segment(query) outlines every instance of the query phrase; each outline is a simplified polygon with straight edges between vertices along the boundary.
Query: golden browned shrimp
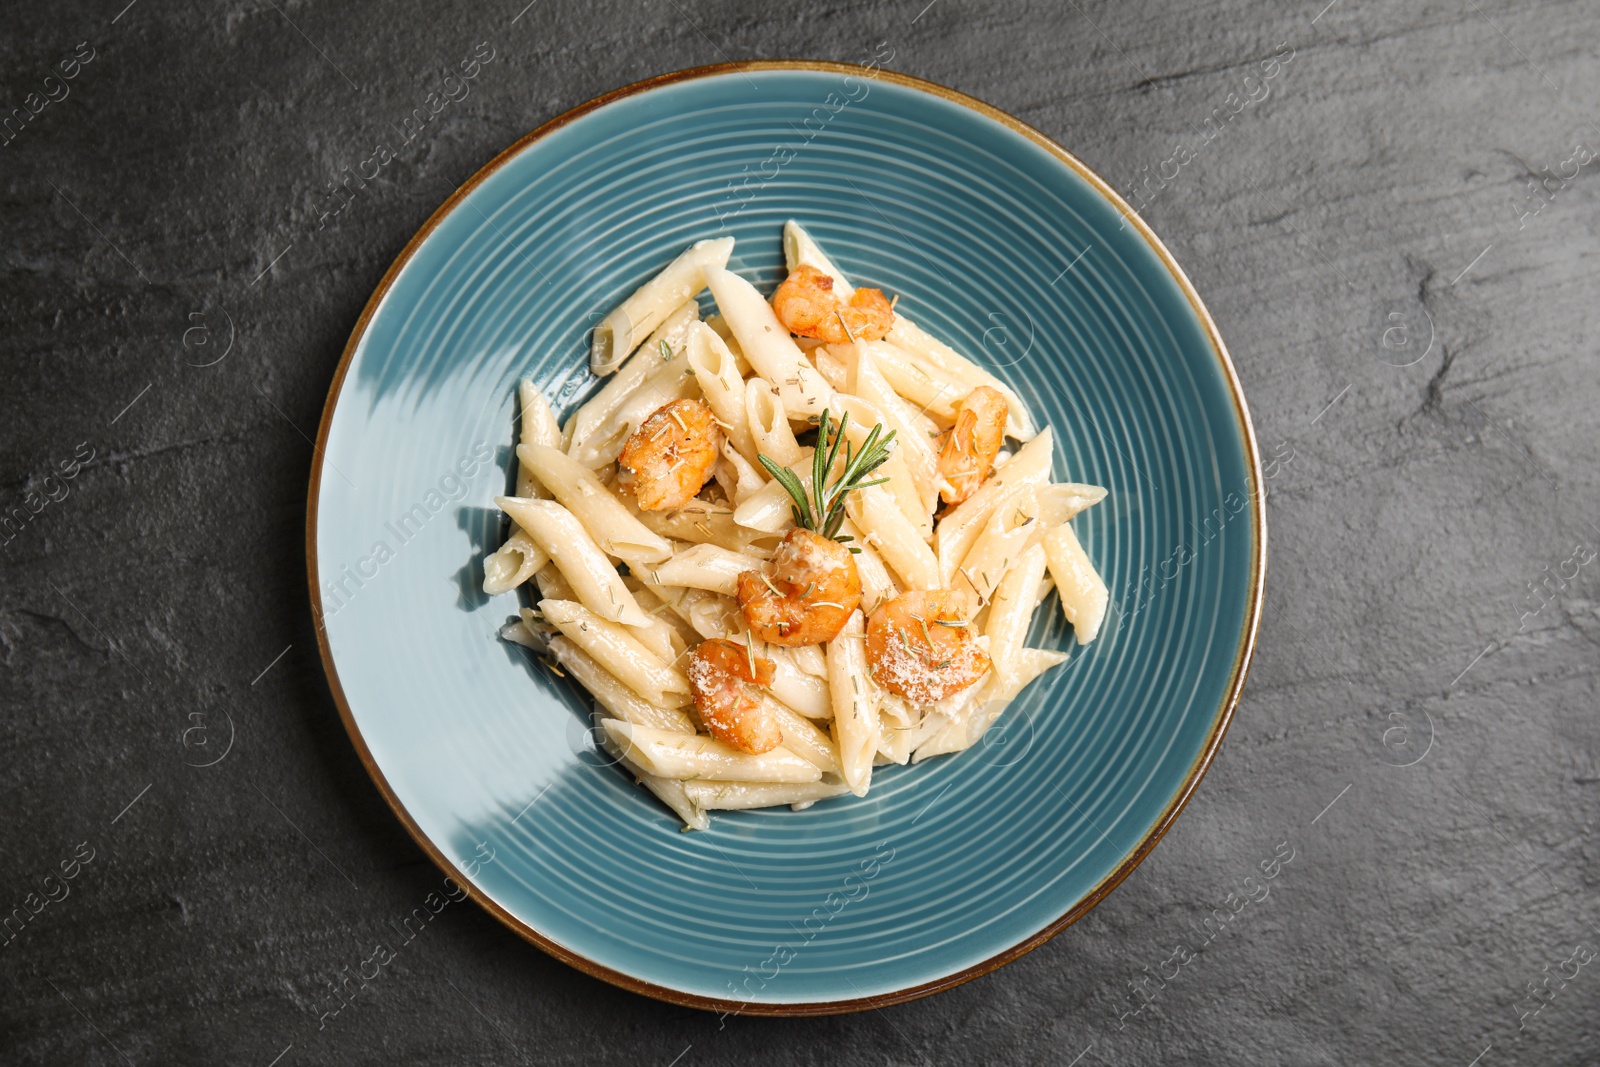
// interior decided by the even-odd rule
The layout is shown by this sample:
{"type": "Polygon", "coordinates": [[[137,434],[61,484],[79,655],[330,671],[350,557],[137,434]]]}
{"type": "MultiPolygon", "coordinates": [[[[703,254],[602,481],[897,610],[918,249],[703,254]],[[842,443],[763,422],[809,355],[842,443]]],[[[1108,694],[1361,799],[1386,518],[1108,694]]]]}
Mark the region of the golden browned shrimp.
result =
{"type": "Polygon", "coordinates": [[[853,556],[845,545],[806,528],[797,526],[788,533],[772,557],[770,576],[754,570],[739,574],[737,596],[749,628],[765,642],[788,647],[824,643],[836,637],[861,600],[861,580],[853,556]]]}
{"type": "Polygon", "coordinates": [[[812,265],[800,265],[774,291],[771,302],[778,319],[793,333],[835,344],[843,344],[856,339],[881,340],[893,326],[894,314],[890,303],[881,290],[873,288],[857,288],[847,303],[834,294],[832,277],[812,265]]]}
{"type": "Polygon", "coordinates": [[[988,386],[977,386],[956,405],[955,419],[938,461],[938,471],[947,484],[940,493],[946,504],[959,504],[977,490],[992,471],[994,460],[1001,448],[1008,414],[1008,404],[1003,394],[988,386]]]}
{"type": "Polygon", "coordinates": [[[678,399],[664,405],[649,416],[626,442],[619,456],[620,486],[631,487],[642,510],[658,511],[681,508],[692,499],[711,476],[722,445],[722,434],[709,407],[700,400],[678,399]]]}
{"type": "Polygon", "coordinates": [[[723,639],[708,639],[695,648],[687,674],[694,705],[705,728],[716,739],[748,753],[760,754],[777,747],[782,741],[781,727],[769,710],[765,708],[756,689],[770,687],[776,667],[771,659],[752,656],[745,646],[723,639]]]}
{"type": "Polygon", "coordinates": [[[866,647],[869,665],[876,681],[887,690],[917,704],[931,704],[972,685],[992,667],[989,656],[977,645],[977,637],[969,624],[977,605],[966,592],[954,590],[919,590],[905,593],[879,606],[868,619],[866,647]]]}

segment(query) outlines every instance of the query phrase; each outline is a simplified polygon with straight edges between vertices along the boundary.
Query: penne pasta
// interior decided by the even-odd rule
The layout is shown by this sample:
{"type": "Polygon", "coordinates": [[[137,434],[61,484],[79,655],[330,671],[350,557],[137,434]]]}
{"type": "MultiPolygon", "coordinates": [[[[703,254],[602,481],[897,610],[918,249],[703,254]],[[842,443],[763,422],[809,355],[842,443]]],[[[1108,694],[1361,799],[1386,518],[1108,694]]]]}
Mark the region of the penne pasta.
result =
{"type": "MultiPolygon", "coordinates": [[[[670,363],[678,363],[680,372],[686,365],[686,344],[689,331],[698,321],[698,304],[691,298],[672,311],[612,378],[569,418],[572,442],[593,439],[601,427],[613,421],[613,416],[663,365],[659,348],[665,342],[674,355],[670,363]]],[[[523,443],[558,444],[547,440],[530,442],[525,439],[523,443]]]]}
{"type": "Polygon", "coordinates": [[[488,595],[498,595],[513,590],[528,580],[549,562],[549,557],[523,529],[515,529],[509,539],[497,550],[485,558],[483,566],[484,570],[483,592],[488,595]]]}
{"type": "Polygon", "coordinates": [[[698,242],[682,253],[664,269],[634,292],[593,330],[590,346],[590,371],[602,377],[613,374],[621,364],[670,314],[705,288],[709,271],[719,269],[726,264],[734,246],[734,238],[728,237],[698,242]]]}
{"type": "Polygon", "coordinates": [[[852,792],[864,797],[869,790],[872,764],[879,746],[881,730],[878,708],[878,693],[871,679],[866,660],[863,615],[859,610],[853,614],[841,634],[827,645],[826,659],[833,717],[831,729],[840,764],[840,774],[852,792]]]}
{"type": "Polygon", "coordinates": [[[565,508],[554,501],[496,497],[496,504],[516,521],[562,573],[580,601],[591,611],[603,618],[632,627],[649,627],[652,621],[639,606],[617,572],[580,522],[565,508]]]}
{"type": "Polygon", "coordinates": [[[761,754],[748,754],[704,735],[688,735],[631,724],[619,719],[606,719],[603,726],[625,756],[647,773],[666,778],[685,779],[700,778],[759,783],[802,783],[819,781],[822,773],[814,764],[780,747],[761,754]]]}
{"type": "Polygon", "coordinates": [[[947,426],[954,420],[955,406],[971,389],[964,384],[927,369],[902,350],[886,341],[864,341],[859,342],[870,356],[874,366],[895,393],[925,414],[947,426]]]}
{"type": "Polygon", "coordinates": [[[727,595],[736,593],[738,574],[751,570],[760,570],[763,560],[758,557],[728,550],[714,544],[701,543],[676,552],[671,559],[649,568],[647,572],[651,584],[706,590],[727,595]]]}
{"type": "Polygon", "coordinates": [[[666,707],[681,707],[689,703],[689,685],[684,675],[650,651],[622,625],[603,619],[575,601],[541,600],[538,607],[544,618],[612,675],[650,703],[666,707]]]}
{"type": "Polygon", "coordinates": [[[842,795],[850,790],[839,781],[820,780],[812,783],[788,784],[693,780],[682,784],[687,795],[701,810],[745,810],[785,805],[798,809],[820,800],[842,795]]]}
{"type": "Polygon", "coordinates": [[[538,652],[543,652],[547,650],[547,643],[543,636],[529,627],[523,619],[505,624],[499,631],[499,636],[503,639],[523,646],[538,652]]]}
{"type": "Polygon", "coordinates": [[[563,669],[589,692],[608,715],[632,723],[674,733],[695,734],[694,722],[682,710],[658,706],[647,701],[605,669],[601,664],[564,635],[549,640],[549,651],[563,669]]]}
{"type": "Polygon", "coordinates": [[[758,451],[751,433],[745,405],[745,386],[733,354],[719,336],[703,323],[688,334],[687,363],[694,375],[704,401],[711,410],[730,444],[752,464],[757,463],[758,451]]]}
{"type": "Polygon", "coordinates": [[[897,450],[902,456],[916,483],[924,512],[930,515],[936,509],[943,480],[937,473],[938,457],[930,442],[937,429],[934,424],[895,393],[877,371],[870,355],[863,351],[858,341],[858,363],[855,378],[855,394],[872,406],[881,414],[884,425],[895,431],[897,450]]]}
{"type": "MultiPolygon", "coordinates": [[[[760,531],[775,533],[793,525],[792,515],[793,501],[782,484],[774,479],[734,509],[733,518],[738,525],[760,531]]],[[[812,448],[803,448],[801,458],[787,467],[798,478],[808,495],[812,492],[812,448]]]]}
{"type": "Polygon", "coordinates": [[[912,589],[932,589],[940,587],[938,560],[933,551],[917,534],[917,530],[900,509],[897,502],[884,486],[872,486],[852,494],[847,504],[850,518],[863,533],[863,542],[876,549],[906,587],[912,589]]]}
{"type": "Polygon", "coordinates": [[[775,663],[774,679],[770,687],[771,695],[788,708],[810,719],[824,719],[832,714],[828,684],[825,678],[803,670],[793,652],[814,651],[816,646],[804,646],[791,650],[770,645],[765,654],[775,663]]]}
{"type": "Polygon", "coordinates": [[[1041,486],[1048,481],[1052,463],[1053,435],[1051,429],[1047,427],[1022,448],[1002,470],[997,472],[964,502],[949,510],[937,525],[935,537],[941,580],[944,587],[951,587],[956,579],[956,570],[972,547],[991,516],[1004,503],[1008,504],[1017,498],[1020,486],[1041,486]]]}
{"type": "Polygon", "coordinates": [[[1020,559],[1028,547],[1039,540],[1044,526],[1036,515],[1038,509],[1037,490],[1030,486],[1020,487],[1017,497],[1005,501],[993,512],[973,546],[957,568],[956,585],[966,587],[975,592],[981,601],[987,603],[1012,564],[1020,559]]]}
{"type": "Polygon", "coordinates": [[[764,558],[769,558],[781,539],[781,535],[739,525],[735,520],[733,509],[696,500],[679,510],[654,512],[640,511],[631,500],[624,500],[625,505],[644,526],[672,541],[713,544],[728,550],[764,558]]]}
{"type": "Polygon", "coordinates": [[[832,388],[804,357],[788,330],[784,328],[768,303],[749,282],[724,269],[707,270],[707,282],[724,318],[739,342],[743,354],[758,374],[779,388],[785,409],[792,416],[806,417],[819,415],[831,402],[832,388]]]}
{"type": "Polygon", "coordinates": [[[973,746],[1031,681],[1067,656],[1025,646],[1034,615],[1055,588],[1080,643],[1092,640],[1104,620],[1108,591],[1068,524],[1107,495],[1103,487],[1052,480],[1055,440],[1049,427],[1036,430],[1015,389],[906,319],[877,288],[856,289],[798,222],[782,229],[789,276],[770,299],[729,269],[732,237],[695,243],[616,306],[589,337],[591,370],[609,379],[559,427],[549,402],[531,381],[520,382],[516,494],[494,498],[511,520],[507,538],[483,563],[485,592],[506,592],[532,580],[540,596],[499,634],[540,654],[540,662],[593,696],[598,744],[690,828],[707,829],[710,813],[787,805],[796,810],[840,794],[868,795],[874,766],[915,762],[973,746]],[[699,293],[708,288],[717,308],[701,322],[699,293]]]}
{"type": "Polygon", "coordinates": [[[830,737],[809,719],[803,716],[768,695],[765,699],[769,713],[775,716],[782,732],[782,747],[814,764],[822,773],[837,773],[840,769],[837,752],[830,737]]]}
{"type": "Polygon", "coordinates": [[[1035,592],[1046,571],[1045,550],[1041,544],[1035,543],[1022,552],[997,585],[984,628],[994,675],[1003,680],[1014,679],[1019,671],[1019,660],[1037,604],[1035,592]]]}
{"type": "Polygon", "coordinates": [[[542,599],[575,600],[575,594],[558,568],[548,565],[536,572],[534,578],[542,599]]]}
{"type": "Polygon", "coordinates": [[[802,451],[791,428],[778,390],[763,378],[753,377],[746,381],[745,407],[748,424],[758,452],[769,457],[780,465],[787,467],[799,461],[802,451]]]}
{"type": "Polygon", "coordinates": [[[978,385],[987,385],[1004,394],[1008,403],[1007,435],[1023,441],[1031,440],[1037,432],[1030,414],[1015,391],[998,378],[926,333],[902,315],[897,315],[894,324],[885,339],[921,363],[928,371],[955,378],[964,384],[963,395],[978,385]]]}
{"type": "Polygon", "coordinates": [[[673,554],[671,544],[639,522],[596,476],[593,471],[556,449],[548,446],[518,446],[518,456],[552,492],[558,501],[581,521],[592,537],[605,552],[633,564],[646,564],[667,559],[673,554]]]}
{"type": "Polygon", "coordinates": [[[1096,637],[1104,618],[1108,602],[1108,591],[1106,585],[1089,560],[1070,525],[1063,524],[1046,536],[1043,544],[1064,614],[1073,626],[1078,644],[1087,644],[1096,637]]]}
{"type": "Polygon", "coordinates": [[[708,829],[710,824],[704,809],[694,802],[687,792],[686,784],[679,780],[662,778],[645,772],[625,754],[614,738],[603,727],[605,717],[597,712],[596,730],[601,746],[622,766],[635,776],[636,780],[683,820],[686,829],[708,829]]]}
{"type": "MultiPolygon", "coordinates": [[[[518,394],[521,411],[520,424],[520,444],[560,447],[562,440],[562,431],[546,398],[531,379],[523,379],[519,384],[518,394]]],[[[526,498],[548,498],[550,494],[527,467],[519,462],[519,471],[516,496],[526,498]]]]}

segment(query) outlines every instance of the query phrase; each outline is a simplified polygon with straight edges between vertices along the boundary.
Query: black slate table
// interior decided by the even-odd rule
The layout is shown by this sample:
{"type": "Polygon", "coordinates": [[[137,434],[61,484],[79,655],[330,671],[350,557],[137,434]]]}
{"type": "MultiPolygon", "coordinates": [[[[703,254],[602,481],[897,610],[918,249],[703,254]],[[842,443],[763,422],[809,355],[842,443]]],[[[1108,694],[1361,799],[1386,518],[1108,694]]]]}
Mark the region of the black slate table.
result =
{"type": "Polygon", "coordinates": [[[1596,302],[1600,216],[1600,13],[1592,5],[1507,2],[1047,3],[740,4],[729,0],[339,4],[294,0],[209,4],[116,0],[11,8],[0,34],[4,222],[0,532],[0,909],[25,909],[0,938],[0,1063],[144,1064],[883,1063],[1573,1065],[1600,1061],[1598,661],[1600,657],[1600,394],[1596,302]],[[929,1000],[854,1016],[786,1021],[717,1017],[633,997],[548,959],[469,903],[453,905],[334,1017],[321,1012],[378,933],[442,881],[387,810],[345,738],[319,666],[303,577],[304,498],[317,420],[346,336],[382,271],[437,204],[497,151],[548,118],[618,85],[685,66],[779,55],[861,61],[889,49],[887,65],[973,93],[1053,135],[1137,203],[1192,276],[1232,346],[1267,456],[1272,567],[1256,665],[1221,756],[1175,829],[1125,884],[1064,935],[999,972],[929,1000]],[[328,186],[440,86],[441,73],[486,47],[495,55],[461,98],[334,216],[328,186]],[[1264,897],[1241,888],[1263,859],[1293,854],[1264,897]]]}

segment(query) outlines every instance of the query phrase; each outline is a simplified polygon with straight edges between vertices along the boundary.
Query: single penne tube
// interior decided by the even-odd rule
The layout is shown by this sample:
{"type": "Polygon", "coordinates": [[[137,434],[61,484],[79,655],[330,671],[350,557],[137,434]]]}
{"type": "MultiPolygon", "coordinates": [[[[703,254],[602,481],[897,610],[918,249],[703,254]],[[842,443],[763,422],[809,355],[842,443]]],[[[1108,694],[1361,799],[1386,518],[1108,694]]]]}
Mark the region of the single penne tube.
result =
{"type": "Polygon", "coordinates": [[[852,537],[849,546],[860,550],[854,556],[862,586],[862,607],[869,613],[884,601],[899,595],[900,590],[878,551],[865,541],[865,536],[857,525],[847,517],[841,528],[841,535],[852,537]]]}
{"type": "Polygon", "coordinates": [[[503,545],[484,559],[484,571],[483,592],[488,595],[498,595],[517,588],[550,562],[549,557],[527,532],[517,527],[503,545]]]}
{"type": "MultiPolygon", "coordinates": [[[[826,679],[802,670],[794,654],[802,649],[788,649],[769,645],[765,653],[775,664],[774,679],[769,689],[773,697],[788,708],[810,719],[824,719],[833,713],[826,679]]],[[[815,651],[818,646],[802,646],[804,650],[815,651]]]]}
{"type": "Polygon", "coordinates": [[[789,332],[779,321],[771,306],[748,281],[724,269],[710,269],[706,271],[707,283],[727,324],[739,341],[742,352],[756,372],[779,389],[785,409],[791,417],[801,419],[817,415],[829,405],[833,389],[805,358],[789,332]]]}
{"type": "MultiPolygon", "coordinates": [[[[1026,549],[1040,539],[1045,529],[1037,516],[1037,490],[1032,486],[1020,488],[1018,497],[997,508],[957,569],[954,587],[966,587],[976,593],[981,602],[988,603],[1010,568],[1021,559],[1026,549]]],[[[1025,587],[1030,601],[1033,585],[1025,587]]]]}
{"type": "Polygon", "coordinates": [[[802,451],[790,426],[779,390],[763,378],[753,376],[745,382],[745,404],[747,421],[758,452],[786,467],[798,461],[802,451]]]}
{"type": "Polygon", "coordinates": [[[1025,549],[996,586],[983,632],[989,639],[988,651],[996,676],[1013,677],[1018,671],[1018,663],[1037,604],[1035,593],[1046,571],[1045,550],[1041,544],[1034,543],[1025,549]]]}
{"type": "Polygon", "coordinates": [[[625,755],[649,774],[682,780],[699,778],[743,782],[800,783],[819,781],[822,773],[814,764],[780,746],[763,754],[749,754],[705,735],[687,735],[631,724],[618,719],[607,719],[603,725],[625,755]]]}
{"type": "Polygon", "coordinates": [[[626,358],[675,310],[706,288],[708,271],[721,268],[726,264],[734,246],[734,238],[727,237],[698,242],[683,252],[664,269],[640,287],[594,328],[590,346],[590,371],[600,377],[614,373],[626,358]]]}
{"type": "Polygon", "coordinates": [[[684,674],[655,655],[623,626],[602,618],[575,601],[542,600],[538,606],[543,617],[615,677],[647,701],[665,707],[682,707],[689,702],[689,684],[684,674]]]}
{"type": "Polygon", "coordinates": [[[938,473],[938,455],[932,446],[932,436],[938,428],[896,394],[878,372],[871,357],[858,343],[858,365],[855,380],[855,393],[879,412],[886,429],[895,430],[895,444],[915,482],[925,513],[930,514],[936,509],[942,480],[938,473]]]}
{"type": "Polygon", "coordinates": [[[732,596],[737,590],[738,575],[746,571],[762,569],[764,561],[759,557],[731,551],[714,544],[702,543],[681,550],[668,560],[650,567],[646,574],[652,584],[706,590],[732,596]]]}
{"type": "Polygon", "coordinates": [[[573,514],[555,501],[497,497],[496,502],[534,541],[563,574],[581,602],[598,616],[631,627],[649,627],[651,622],[604,553],[573,514]]]}
{"type": "Polygon", "coordinates": [[[837,752],[829,735],[810,720],[781,703],[769,694],[762,694],[762,703],[775,718],[782,733],[782,747],[814,764],[822,773],[837,773],[840,769],[837,752]]]}
{"type": "Polygon", "coordinates": [[[922,330],[903,315],[898,314],[885,339],[924,365],[925,369],[942,372],[946,377],[955,377],[967,386],[962,391],[962,396],[978,385],[987,385],[1000,391],[1006,398],[1008,405],[1007,436],[1024,441],[1030,440],[1037,432],[1031,414],[1013,389],[997,377],[922,330]]]}
{"type": "Polygon", "coordinates": [[[847,499],[846,508],[850,518],[863,533],[863,541],[878,552],[908,589],[935,589],[941,587],[938,561],[931,547],[919,537],[915,526],[907,519],[894,498],[883,485],[871,485],[854,491],[847,499]]]}
{"type": "Polygon", "coordinates": [[[710,823],[705,811],[690,798],[682,781],[648,774],[626,755],[613,737],[602,727],[606,717],[597,710],[596,730],[601,747],[609,754],[641,784],[679,817],[688,829],[708,830],[710,823]]]}
{"type": "Polygon", "coordinates": [[[687,360],[704,400],[733,447],[750,462],[755,464],[759,453],[750,430],[745,404],[745,385],[733,355],[719,335],[702,323],[689,332],[687,360]]]}
{"type": "Polygon", "coordinates": [[[847,278],[800,225],[791,219],[784,224],[782,242],[785,258],[786,269],[790,274],[803,265],[811,266],[830,276],[833,281],[833,294],[841,300],[848,301],[854,293],[854,288],[847,278]]]}
{"type": "Polygon", "coordinates": [[[808,806],[816,801],[842,795],[850,791],[844,783],[830,780],[796,784],[761,783],[731,781],[693,780],[682,783],[688,797],[703,810],[748,810],[787,805],[793,807],[799,805],[808,806]]]}
{"type": "Polygon", "coordinates": [[[1096,637],[1102,624],[1108,604],[1108,589],[1084,551],[1070,525],[1062,524],[1044,537],[1043,546],[1064,614],[1073,627],[1078,644],[1085,645],[1096,637]]]}
{"type": "Polygon", "coordinates": [[[683,710],[658,706],[646,700],[613,675],[575,643],[563,635],[549,639],[549,650],[559,665],[582,685],[609,715],[634,724],[680,734],[695,734],[695,725],[683,710]]]}
{"type": "Polygon", "coordinates": [[[579,519],[595,541],[606,553],[634,564],[647,564],[668,559],[673,552],[670,542],[650,530],[631,514],[590,469],[553,447],[519,445],[517,452],[520,459],[529,466],[560,503],[579,519]]]}
{"type": "MultiPolygon", "coordinates": [[[[698,304],[691,298],[669,314],[649,337],[600,391],[582,405],[569,420],[573,440],[579,441],[593,437],[599,428],[611,421],[615,412],[659,370],[676,362],[680,371],[687,368],[686,358],[687,338],[691,327],[698,322],[698,304]],[[672,355],[668,360],[662,360],[661,343],[666,343],[672,355]]],[[[553,442],[539,441],[545,445],[553,442]]]]}
{"type": "Polygon", "coordinates": [[[879,746],[881,727],[878,709],[878,691],[870,676],[866,659],[863,614],[858,611],[853,613],[838,636],[827,644],[826,659],[833,718],[831,729],[840,763],[840,774],[853,793],[864,797],[869,789],[873,762],[879,746]]]}
{"type": "MultiPolygon", "coordinates": [[[[782,484],[774,478],[734,509],[733,518],[738,525],[763,532],[775,533],[786,529],[793,524],[792,511],[794,501],[782,484]]],[[[812,462],[813,448],[807,447],[801,449],[801,457],[787,468],[799,479],[809,498],[813,492],[812,462]]]]}
{"type": "Polygon", "coordinates": [[[955,418],[955,404],[971,391],[966,385],[929,370],[899,348],[885,341],[862,341],[862,346],[871,356],[874,366],[898,396],[944,425],[949,425],[955,418]]]}
{"type": "Polygon", "coordinates": [[[979,536],[990,517],[1003,501],[1008,502],[1016,498],[1018,487],[1024,485],[1041,486],[1048,481],[1053,458],[1053,432],[1047,427],[1019,450],[1003,469],[997,471],[965,501],[948,511],[937,525],[935,539],[942,581],[945,587],[951,587],[956,578],[956,570],[979,536]]]}
{"type": "Polygon", "coordinates": [[[640,511],[632,501],[624,501],[631,511],[647,528],[673,541],[714,544],[726,549],[763,558],[769,558],[783,538],[781,533],[763,531],[741,526],[734,519],[734,510],[721,505],[709,504],[697,499],[680,509],[672,511],[640,511]]]}
{"type": "MultiPolygon", "coordinates": [[[[562,431],[548,402],[541,391],[531,379],[524,379],[519,383],[520,423],[520,443],[561,447],[562,431]]],[[[516,496],[526,498],[549,498],[550,494],[527,467],[519,462],[519,467],[516,496]]]]}

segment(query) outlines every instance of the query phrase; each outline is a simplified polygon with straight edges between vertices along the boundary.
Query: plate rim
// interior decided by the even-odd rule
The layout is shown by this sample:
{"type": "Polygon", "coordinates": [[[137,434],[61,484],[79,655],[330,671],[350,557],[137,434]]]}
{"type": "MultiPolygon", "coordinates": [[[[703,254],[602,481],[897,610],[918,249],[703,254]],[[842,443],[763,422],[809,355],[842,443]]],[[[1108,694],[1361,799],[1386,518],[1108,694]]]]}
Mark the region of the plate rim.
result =
{"type": "Polygon", "coordinates": [[[1263,608],[1267,552],[1267,525],[1261,461],[1254,427],[1234,363],[1215,323],[1189,278],[1154,231],[1111,185],[1064,147],[1027,123],[976,98],[933,81],[879,67],[812,59],[763,59],[706,65],[659,74],[609,91],[553,117],[502,150],[453,191],[412,236],[382,276],[353,327],[333,377],[318,428],[308,488],[306,554],[310,601],[320,656],[332,697],[359,759],[394,815],[427,856],[493,917],[550,956],[589,975],[629,991],[680,1006],[736,1015],[803,1017],[853,1013],[900,1004],[945,991],[992,972],[1044,944],[1088,913],[1136,869],[1175,822],[1211,765],[1236,710],[1253,657],[1263,608]],[[763,71],[802,71],[864,76],[935,96],[969,109],[1029,139],[1072,170],[1126,217],[1172,276],[1199,321],[1223,372],[1246,455],[1253,518],[1250,582],[1246,613],[1225,693],[1202,749],[1150,831],[1093,889],[1041,930],[992,956],[952,974],[885,993],[839,1000],[789,1003],[749,1003],[685,992],[618,971],[562,946],[511,914],[459,870],[417,825],[386,779],[360,732],[342,688],[325,629],[317,562],[317,511],[331,423],[352,361],[377,309],[398,276],[422,244],[465,197],[512,158],[551,133],[615,101],[668,85],[730,74],[763,71]]]}

